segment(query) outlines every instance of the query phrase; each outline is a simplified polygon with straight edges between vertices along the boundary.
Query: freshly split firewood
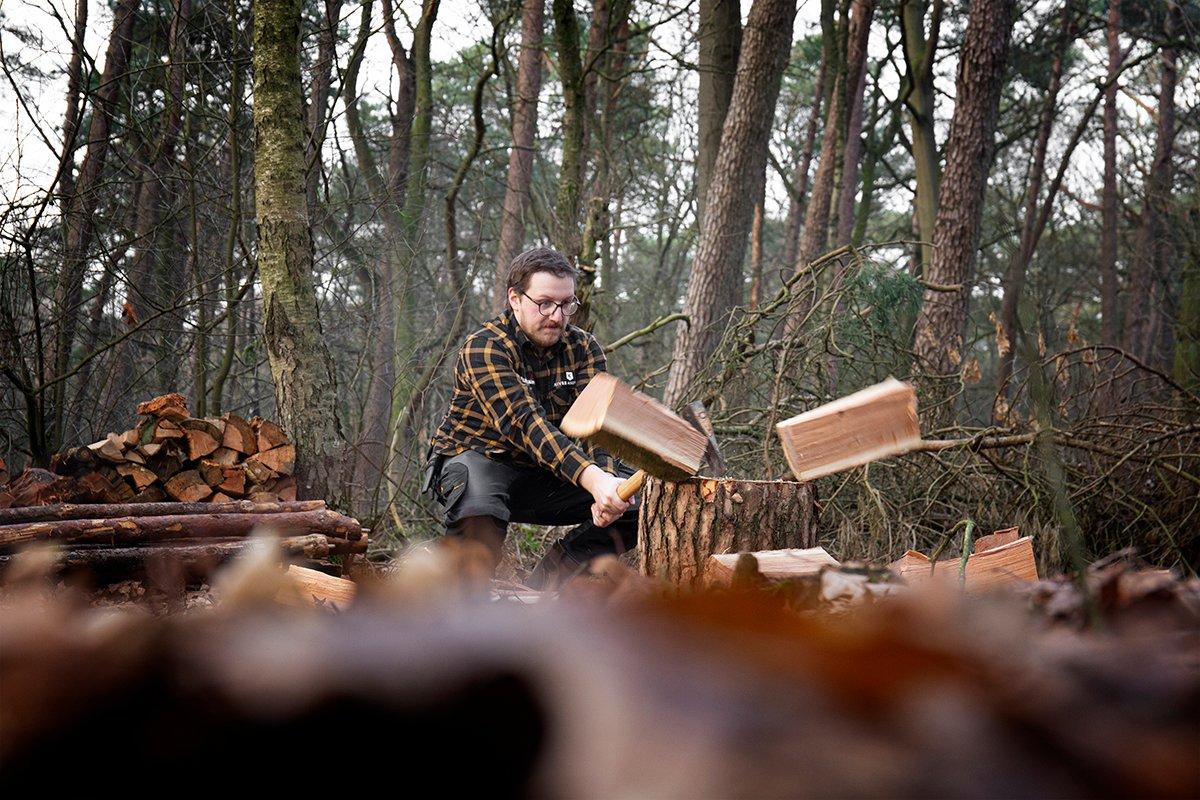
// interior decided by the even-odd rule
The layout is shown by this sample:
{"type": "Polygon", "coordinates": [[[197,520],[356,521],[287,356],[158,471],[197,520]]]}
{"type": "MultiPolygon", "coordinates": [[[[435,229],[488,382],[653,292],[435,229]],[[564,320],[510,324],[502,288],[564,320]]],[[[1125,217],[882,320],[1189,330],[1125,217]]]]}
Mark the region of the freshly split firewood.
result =
{"type": "Polygon", "coordinates": [[[777,424],[777,429],[787,461],[797,479],[808,481],[886,457],[906,452],[921,442],[917,416],[915,392],[910,385],[889,378],[884,382],[826,404],[777,424]]]}
{"type": "Polygon", "coordinates": [[[217,506],[220,510],[213,513],[42,521],[0,526],[0,547],[9,548],[41,540],[75,543],[133,544],[183,538],[245,537],[260,526],[282,534],[320,534],[340,539],[356,546],[361,541],[362,529],[356,520],[326,509],[297,512],[281,512],[276,514],[224,513],[225,506],[217,506]]]}
{"type": "MultiPolygon", "coordinates": [[[[306,606],[325,605],[341,610],[352,604],[357,592],[357,584],[350,580],[329,575],[317,570],[291,565],[286,569],[286,576],[298,591],[301,602],[306,606]]],[[[281,602],[290,603],[295,596],[282,591],[277,597],[281,602]]]]}
{"type": "Polygon", "coordinates": [[[138,406],[141,415],[136,426],[121,433],[113,433],[85,447],[70,448],[52,457],[51,471],[72,480],[69,484],[57,484],[51,496],[27,492],[24,497],[6,488],[0,491],[0,508],[66,500],[103,503],[173,499],[184,502],[217,501],[224,503],[233,498],[253,496],[254,501],[267,502],[296,499],[295,448],[279,425],[256,416],[249,422],[234,413],[221,418],[194,418],[189,415],[185,400],[177,393],[152,399],[138,406]]]}
{"type": "Polygon", "coordinates": [[[246,455],[252,455],[258,451],[257,436],[250,423],[235,414],[228,414],[223,417],[225,425],[222,445],[246,455]]]}

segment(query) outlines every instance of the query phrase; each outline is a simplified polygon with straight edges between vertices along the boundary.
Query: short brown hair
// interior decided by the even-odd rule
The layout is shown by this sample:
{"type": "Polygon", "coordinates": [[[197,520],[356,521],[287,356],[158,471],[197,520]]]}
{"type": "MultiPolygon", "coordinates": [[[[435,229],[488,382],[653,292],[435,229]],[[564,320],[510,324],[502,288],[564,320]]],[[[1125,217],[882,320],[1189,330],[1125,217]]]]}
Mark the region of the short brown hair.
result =
{"type": "Polygon", "coordinates": [[[514,258],[510,263],[507,282],[507,287],[522,292],[527,288],[530,276],[539,272],[549,272],[558,277],[578,278],[578,270],[572,266],[566,257],[560,252],[548,247],[537,247],[525,251],[514,258]]]}

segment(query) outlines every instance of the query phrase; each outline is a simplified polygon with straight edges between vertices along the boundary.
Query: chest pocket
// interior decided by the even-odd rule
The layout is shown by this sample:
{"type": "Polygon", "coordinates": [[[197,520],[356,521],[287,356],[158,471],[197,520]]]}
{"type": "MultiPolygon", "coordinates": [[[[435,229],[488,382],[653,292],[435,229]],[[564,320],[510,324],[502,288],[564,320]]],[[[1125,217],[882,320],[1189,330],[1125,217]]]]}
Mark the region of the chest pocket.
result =
{"type": "Polygon", "coordinates": [[[563,385],[556,387],[552,386],[546,393],[546,411],[560,418],[565,414],[578,395],[577,387],[573,385],[563,385]]]}

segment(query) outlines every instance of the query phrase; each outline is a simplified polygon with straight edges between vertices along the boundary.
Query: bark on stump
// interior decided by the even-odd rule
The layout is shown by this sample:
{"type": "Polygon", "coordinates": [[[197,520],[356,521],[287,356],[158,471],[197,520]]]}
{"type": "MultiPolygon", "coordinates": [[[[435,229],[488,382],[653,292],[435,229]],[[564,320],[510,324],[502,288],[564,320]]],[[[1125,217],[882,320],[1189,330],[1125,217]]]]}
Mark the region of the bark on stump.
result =
{"type": "Polygon", "coordinates": [[[701,581],[705,560],[712,554],[790,548],[806,548],[817,546],[815,503],[811,485],[792,481],[749,481],[730,479],[695,478],[678,484],[649,478],[642,493],[643,506],[639,523],[639,565],[642,573],[688,587],[701,581]]]}

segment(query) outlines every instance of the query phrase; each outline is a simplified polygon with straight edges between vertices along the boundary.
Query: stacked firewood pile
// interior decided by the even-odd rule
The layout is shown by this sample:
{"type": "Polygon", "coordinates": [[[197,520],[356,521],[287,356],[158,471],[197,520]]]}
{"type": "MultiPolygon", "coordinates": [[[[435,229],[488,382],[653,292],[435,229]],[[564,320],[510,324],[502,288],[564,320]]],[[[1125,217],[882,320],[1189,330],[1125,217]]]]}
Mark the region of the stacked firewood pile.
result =
{"type": "MultiPolygon", "coordinates": [[[[137,425],[121,433],[111,433],[98,442],[60,452],[52,458],[51,473],[70,480],[57,487],[60,499],[112,503],[165,501],[227,503],[241,497],[254,502],[296,501],[296,481],[293,475],[296,454],[295,447],[278,424],[256,417],[249,421],[231,413],[219,418],[192,418],[182,395],[173,393],[139,404],[137,425]]],[[[38,496],[21,495],[26,486],[18,485],[0,500],[5,505],[37,504],[38,496]]]]}
{"type": "Polygon", "coordinates": [[[295,447],[278,424],[256,417],[248,421],[232,413],[219,418],[193,418],[182,395],[171,393],[140,404],[136,426],[86,446],[67,449],[52,457],[50,470],[29,468],[10,480],[0,461],[0,571],[11,566],[19,551],[37,543],[53,543],[58,572],[86,571],[105,580],[122,580],[151,572],[204,578],[217,565],[247,549],[252,532],[267,530],[281,537],[280,557],[313,559],[365,552],[368,538],[357,521],[330,510],[322,500],[296,501],[295,447]]]}

